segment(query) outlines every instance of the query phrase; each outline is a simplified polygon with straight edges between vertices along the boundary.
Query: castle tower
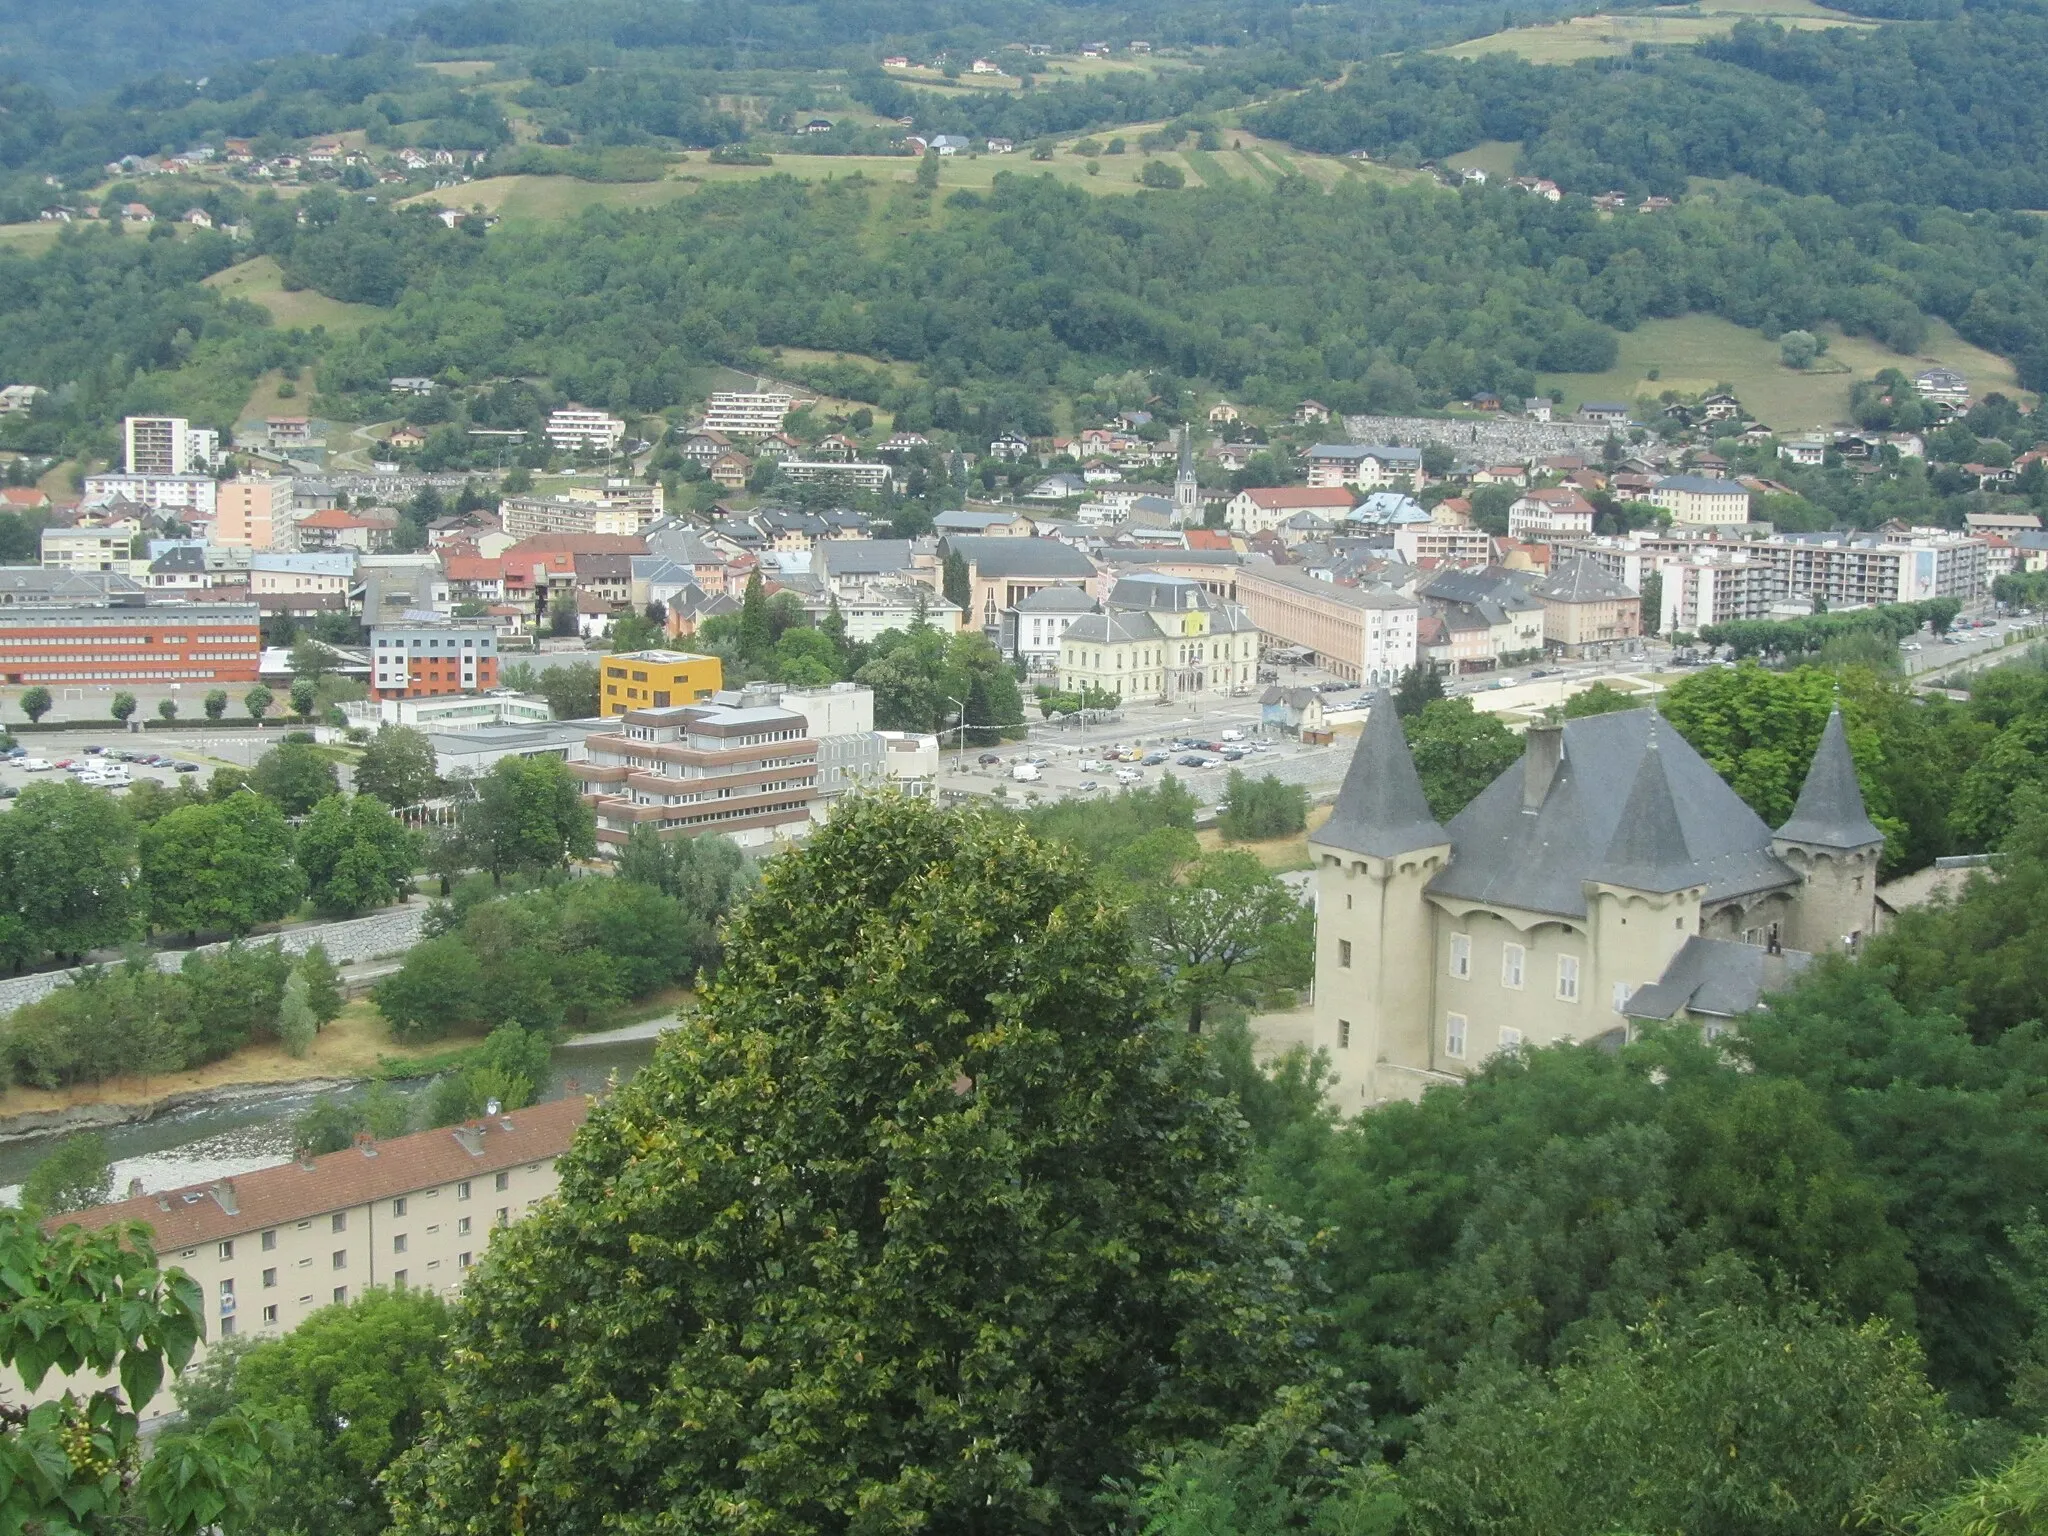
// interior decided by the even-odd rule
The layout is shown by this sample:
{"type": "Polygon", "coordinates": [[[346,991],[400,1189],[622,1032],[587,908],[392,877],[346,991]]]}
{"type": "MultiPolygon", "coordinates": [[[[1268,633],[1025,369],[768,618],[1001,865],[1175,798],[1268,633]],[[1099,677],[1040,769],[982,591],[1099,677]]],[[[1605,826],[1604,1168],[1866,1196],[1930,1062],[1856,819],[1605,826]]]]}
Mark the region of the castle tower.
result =
{"type": "Polygon", "coordinates": [[[1780,941],[1786,947],[1822,954],[1853,948],[1873,930],[1878,869],[1884,836],[1868,818],[1841,714],[1837,707],[1830,715],[1791,818],[1773,836],[1772,851],[1804,881],[1780,941]]]}
{"type": "Polygon", "coordinates": [[[1200,526],[1204,520],[1192,449],[1192,427],[1184,423],[1179,429],[1179,455],[1173,495],[1176,520],[1183,527],[1200,526]]]}
{"type": "Polygon", "coordinates": [[[1416,1097],[1432,1077],[1431,1041],[1434,1006],[1433,917],[1423,889],[1451,856],[1450,838],[1430,813],[1390,692],[1382,688],[1375,699],[1330,819],[1310,837],[1317,896],[1317,989],[1314,1008],[1315,1047],[1327,1050],[1338,1074],[1337,1101],[1350,1113],[1386,1099],[1416,1097]]]}
{"type": "Polygon", "coordinates": [[[1652,711],[1646,741],[1609,845],[1586,881],[1587,929],[1593,944],[1593,999],[1606,999],[1617,982],[1628,991],[1661,977],[1688,939],[1699,931],[1701,897],[1708,879],[1683,830],[1660,736],[1660,721],[1652,711]]]}

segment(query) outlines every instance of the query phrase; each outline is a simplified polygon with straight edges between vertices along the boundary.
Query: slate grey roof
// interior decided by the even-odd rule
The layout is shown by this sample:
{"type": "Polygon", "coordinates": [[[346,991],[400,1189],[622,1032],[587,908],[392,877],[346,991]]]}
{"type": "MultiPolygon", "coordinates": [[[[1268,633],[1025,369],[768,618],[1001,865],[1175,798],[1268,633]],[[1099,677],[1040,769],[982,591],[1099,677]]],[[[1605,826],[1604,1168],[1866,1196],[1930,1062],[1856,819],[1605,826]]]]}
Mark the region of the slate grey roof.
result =
{"type": "Polygon", "coordinates": [[[948,535],[942,542],[947,551],[957,553],[984,578],[1068,578],[1086,580],[1096,575],[1095,567],[1085,554],[1062,542],[1050,539],[960,535],[948,535]]]}
{"type": "Polygon", "coordinates": [[[1580,559],[1561,563],[1534,591],[1538,597],[1555,601],[1572,602],[1610,601],[1637,597],[1636,593],[1608,574],[1591,560],[1580,559]]]}
{"type": "Polygon", "coordinates": [[[1689,936],[1657,982],[1638,988],[1624,1009],[1628,1017],[1661,1021],[1673,1018],[1681,1011],[1737,1019],[1757,1009],[1765,992],[1781,988],[1812,963],[1812,955],[1798,951],[1771,952],[1759,945],[1689,936]]]}
{"type": "Polygon", "coordinates": [[[1144,612],[1085,613],[1067,626],[1063,638],[1068,641],[1092,641],[1102,643],[1118,643],[1157,639],[1158,631],[1144,612]]]}
{"type": "Polygon", "coordinates": [[[1008,527],[1017,520],[1018,513],[954,510],[938,513],[933,520],[933,527],[940,532],[980,533],[991,527],[1008,527]]]}
{"type": "Polygon", "coordinates": [[[1420,596],[1442,602],[1472,604],[1491,602],[1505,611],[1527,611],[1540,605],[1528,592],[1528,580],[1518,579],[1497,566],[1477,571],[1452,568],[1441,570],[1431,577],[1419,591],[1420,596]]]}
{"type": "Polygon", "coordinates": [[[1095,610],[1095,602],[1086,591],[1074,586],[1056,585],[1041,589],[1023,598],[1015,606],[1017,612],[1025,614],[1089,613],[1095,610]]]}
{"type": "Polygon", "coordinates": [[[827,578],[852,576],[896,574],[910,568],[913,549],[912,541],[906,540],[829,539],[817,543],[812,550],[813,565],[827,578]]]}
{"type": "Polygon", "coordinates": [[[1524,766],[1518,762],[1505,771],[1449,824],[1453,860],[1428,886],[1432,894],[1572,917],[1586,915],[1585,882],[1621,876],[1659,882],[1645,889],[1703,886],[1706,902],[1795,884],[1798,877],[1771,853],[1771,831],[1669,725],[1656,727],[1657,752],[1647,786],[1642,783],[1655,715],[1647,709],[1567,721],[1563,728],[1563,759],[1538,810],[1523,811],[1524,766]]]}
{"type": "Polygon", "coordinates": [[[1360,740],[1328,821],[1312,836],[1315,843],[1378,857],[1390,857],[1452,840],[1431,814],[1390,692],[1383,688],[1375,695],[1360,740]]]}
{"type": "Polygon", "coordinates": [[[1791,818],[1779,829],[1779,836],[1789,841],[1828,848],[1853,849],[1883,841],[1883,835],[1868,818],[1840,710],[1832,710],[1791,818]]]}
{"type": "Polygon", "coordinates": [[[1734,481],[1689,475],[1673,475],[1658,481],[1655,489],[1700,494],[1727,495],[1740,495],[1747,494],[1746,488],[1734,481]]]}

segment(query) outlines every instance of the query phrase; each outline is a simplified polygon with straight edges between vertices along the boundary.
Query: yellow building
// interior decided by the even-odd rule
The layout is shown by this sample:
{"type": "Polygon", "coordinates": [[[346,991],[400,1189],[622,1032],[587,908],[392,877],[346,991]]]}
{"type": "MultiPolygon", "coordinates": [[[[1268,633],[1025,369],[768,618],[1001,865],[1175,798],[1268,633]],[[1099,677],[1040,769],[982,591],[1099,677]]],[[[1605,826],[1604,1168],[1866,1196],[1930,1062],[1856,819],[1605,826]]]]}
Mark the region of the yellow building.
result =
{"type": "Polygon", "coordinates": [[[719,657],[667,650],[649,650],[608,656],[604,662],[600,714],[609,717],[640,709],[669,707],[705,702],[723,687],[722,662],[719,657]]]}

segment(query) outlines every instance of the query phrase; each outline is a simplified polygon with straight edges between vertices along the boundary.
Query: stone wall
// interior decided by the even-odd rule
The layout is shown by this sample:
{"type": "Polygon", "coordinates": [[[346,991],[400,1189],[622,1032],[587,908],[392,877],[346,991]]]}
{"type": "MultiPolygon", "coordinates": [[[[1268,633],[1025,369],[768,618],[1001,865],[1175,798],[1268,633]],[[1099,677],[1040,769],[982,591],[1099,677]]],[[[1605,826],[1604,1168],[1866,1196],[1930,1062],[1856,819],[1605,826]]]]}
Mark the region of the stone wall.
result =
{"type": "MultiPolygon", "coordinates": [[[[323,944],[332,958],[339,965],[400,953],[418,944],[429,903],[416,898],[405,906],[392,908],[357,919],[296,927],[275,934],[255,935],[243,942],[251,944],[278,943],[287,954],[301,954],[316,943],[323,944]]],[[[58,970],[0,980],[0,1017],[43,997],[70,980],[76,971],[58,970]]],[[[155,951],[153,961],[164,972],[176,972],[189,950],[155,951]]],[[[225,943],[199,946],[199,952],[213,952],[226,948],[225,943]]]]}

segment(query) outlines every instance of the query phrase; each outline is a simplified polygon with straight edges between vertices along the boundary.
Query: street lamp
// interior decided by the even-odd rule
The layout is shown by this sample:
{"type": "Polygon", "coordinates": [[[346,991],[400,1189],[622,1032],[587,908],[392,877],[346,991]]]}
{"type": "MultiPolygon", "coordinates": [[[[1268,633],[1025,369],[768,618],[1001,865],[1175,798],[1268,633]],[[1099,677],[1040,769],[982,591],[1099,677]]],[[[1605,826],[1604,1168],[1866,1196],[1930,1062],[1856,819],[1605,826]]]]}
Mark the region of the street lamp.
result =
{"type": "Polygon", "coordinates": [[[964,716],[965,708],[964,702],[946,695],[947,702],[955,704],[958,712],[956,716],[956,771],[964,771],[964,753],[966,724],[964,716]]]}

